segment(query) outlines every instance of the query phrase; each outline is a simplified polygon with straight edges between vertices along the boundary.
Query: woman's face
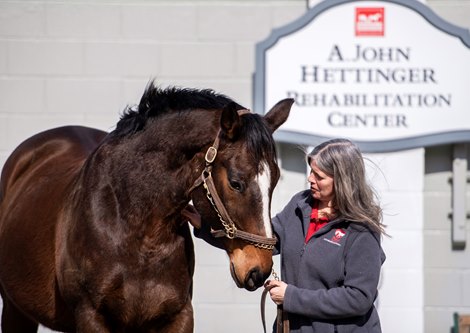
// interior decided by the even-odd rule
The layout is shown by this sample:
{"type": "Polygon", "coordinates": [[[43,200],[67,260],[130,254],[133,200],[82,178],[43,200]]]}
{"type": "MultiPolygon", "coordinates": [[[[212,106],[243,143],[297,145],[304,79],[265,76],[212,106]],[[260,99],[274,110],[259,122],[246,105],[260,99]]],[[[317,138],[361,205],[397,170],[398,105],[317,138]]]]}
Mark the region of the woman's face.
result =
{"type": "Polygon", "coordinates": [[[311,170],[308,179],[311,185],[312,196],[316,199],[328,204],[331,202],[334,197],[334,191],[333,182],[334,184],[333,178],[320,170],[317,165],[315,160],[313,158],[310,164],[311,170]]]}

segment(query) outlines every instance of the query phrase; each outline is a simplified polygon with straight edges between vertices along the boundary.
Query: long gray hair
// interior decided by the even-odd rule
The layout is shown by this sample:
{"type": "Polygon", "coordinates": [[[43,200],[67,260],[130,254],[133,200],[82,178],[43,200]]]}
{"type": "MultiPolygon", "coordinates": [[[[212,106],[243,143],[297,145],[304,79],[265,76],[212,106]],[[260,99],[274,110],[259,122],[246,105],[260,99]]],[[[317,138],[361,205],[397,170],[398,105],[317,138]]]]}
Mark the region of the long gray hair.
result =
{"type": "Polygon", "coordinates": [[[333,204],[337,217],[350,221],[366,223],[374,230],[381,234],[385,234],[385,226],[382,222],[382,209],[379,204],[375,193],[371,186],[367,183],[363,157],[358,147],[353,143],[346,139],[333,139],[316,146],[308,156],[308,162],[310,166],[313,159],[320,170],[333,178],[334,193],[333,204]]]}

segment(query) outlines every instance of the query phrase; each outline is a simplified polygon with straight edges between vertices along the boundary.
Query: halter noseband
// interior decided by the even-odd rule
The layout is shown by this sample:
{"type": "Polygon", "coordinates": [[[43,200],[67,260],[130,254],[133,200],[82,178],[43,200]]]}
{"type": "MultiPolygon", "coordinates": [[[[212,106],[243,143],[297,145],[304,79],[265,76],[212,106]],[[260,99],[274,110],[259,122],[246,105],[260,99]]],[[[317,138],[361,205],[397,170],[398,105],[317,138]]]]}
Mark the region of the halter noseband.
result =
{"type": "MultiPolygon", "coordinates": [[[[212,170],[212,165],[217,155],[219,142],[220,129],[213,143],[207,150],[205,156],[205,168],[200,177],[197,178],[189,192],[191,193],[193,190],[201,185],[205,188],[207,198],[216,212],[222,225],[225,229],[221,230],[214,230],[211,228],[212,235],[217,238],[222,237],[226,237],[230,239],[238,238],[246,241],[261,249],[272,250],[277,242],[276,237],[270,238],[261,236],[243,231],[238,229],[233,221],[230,217],[223,203],[218,194],[211,174],[212,170]]],[[[251,112],[248,110],[239,110],[237,114],[242,115],[251,112]]]]}

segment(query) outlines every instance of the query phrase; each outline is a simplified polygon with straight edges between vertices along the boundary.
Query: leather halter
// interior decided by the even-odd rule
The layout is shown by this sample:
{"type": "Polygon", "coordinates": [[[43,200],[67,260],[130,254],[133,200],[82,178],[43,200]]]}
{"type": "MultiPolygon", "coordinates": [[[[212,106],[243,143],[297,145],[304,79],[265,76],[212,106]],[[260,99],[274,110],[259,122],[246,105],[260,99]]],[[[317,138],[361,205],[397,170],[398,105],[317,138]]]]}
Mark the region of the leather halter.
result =
{"type": "MultiPolygon", "coordinates": [[[[261,236],[243,231],[238,229],[233,221],[230,217],[217,191],[211,174],[214,161],[217,155],[219,143],[220,131],[219,130],[213,144],[208,149],[205,155],[205,168],[200,177],[198,177],[189,191],[190,194],[193,190],[202,184],[206,191],[206,196],[215,210],[224,229],[220,230],[211,230],[212,235],[217,238],[224,237],[231,239],[237,238],[242,239],[259,248],[268,250],[272,250],[277,242],[276,237],[270,238],[261,236]]],[[[237,111],[240,116],[251,112],[245,109],[237,111]]]]}

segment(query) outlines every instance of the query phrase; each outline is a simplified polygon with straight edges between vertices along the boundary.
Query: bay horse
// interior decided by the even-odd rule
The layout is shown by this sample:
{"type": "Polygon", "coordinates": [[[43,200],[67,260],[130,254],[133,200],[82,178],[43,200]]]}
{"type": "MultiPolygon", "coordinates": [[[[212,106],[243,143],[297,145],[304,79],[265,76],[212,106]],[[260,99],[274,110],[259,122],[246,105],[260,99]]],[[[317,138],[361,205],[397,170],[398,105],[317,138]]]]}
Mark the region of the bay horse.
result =
{"type": "Polygon", "coordinates": [[[109,133],[87,127],[69,126],[48,130],[33,136],[20,144],[7,160],[2,171],[0,187],[0,291],[3,299],[2,332],[37,332],[38,323],[57,331],[70,332],[193,332],[192,283],[195,257],[191,231],[181,211],[192,201],[204,223],[214,229],[214,237],[220,237],[229,258],[231,274],[237,286],[251,291],[260,287],[271,272],[274,238],[270,223],[271,195],[279,176],[272,133],[287,119],[293,100],[287,99],[280,101],[264,116],[251,113],[228,97],[207,89],[159,88],[152,82],[147,86],[138,106],[125,109],[114,130],[109,133]]]}

